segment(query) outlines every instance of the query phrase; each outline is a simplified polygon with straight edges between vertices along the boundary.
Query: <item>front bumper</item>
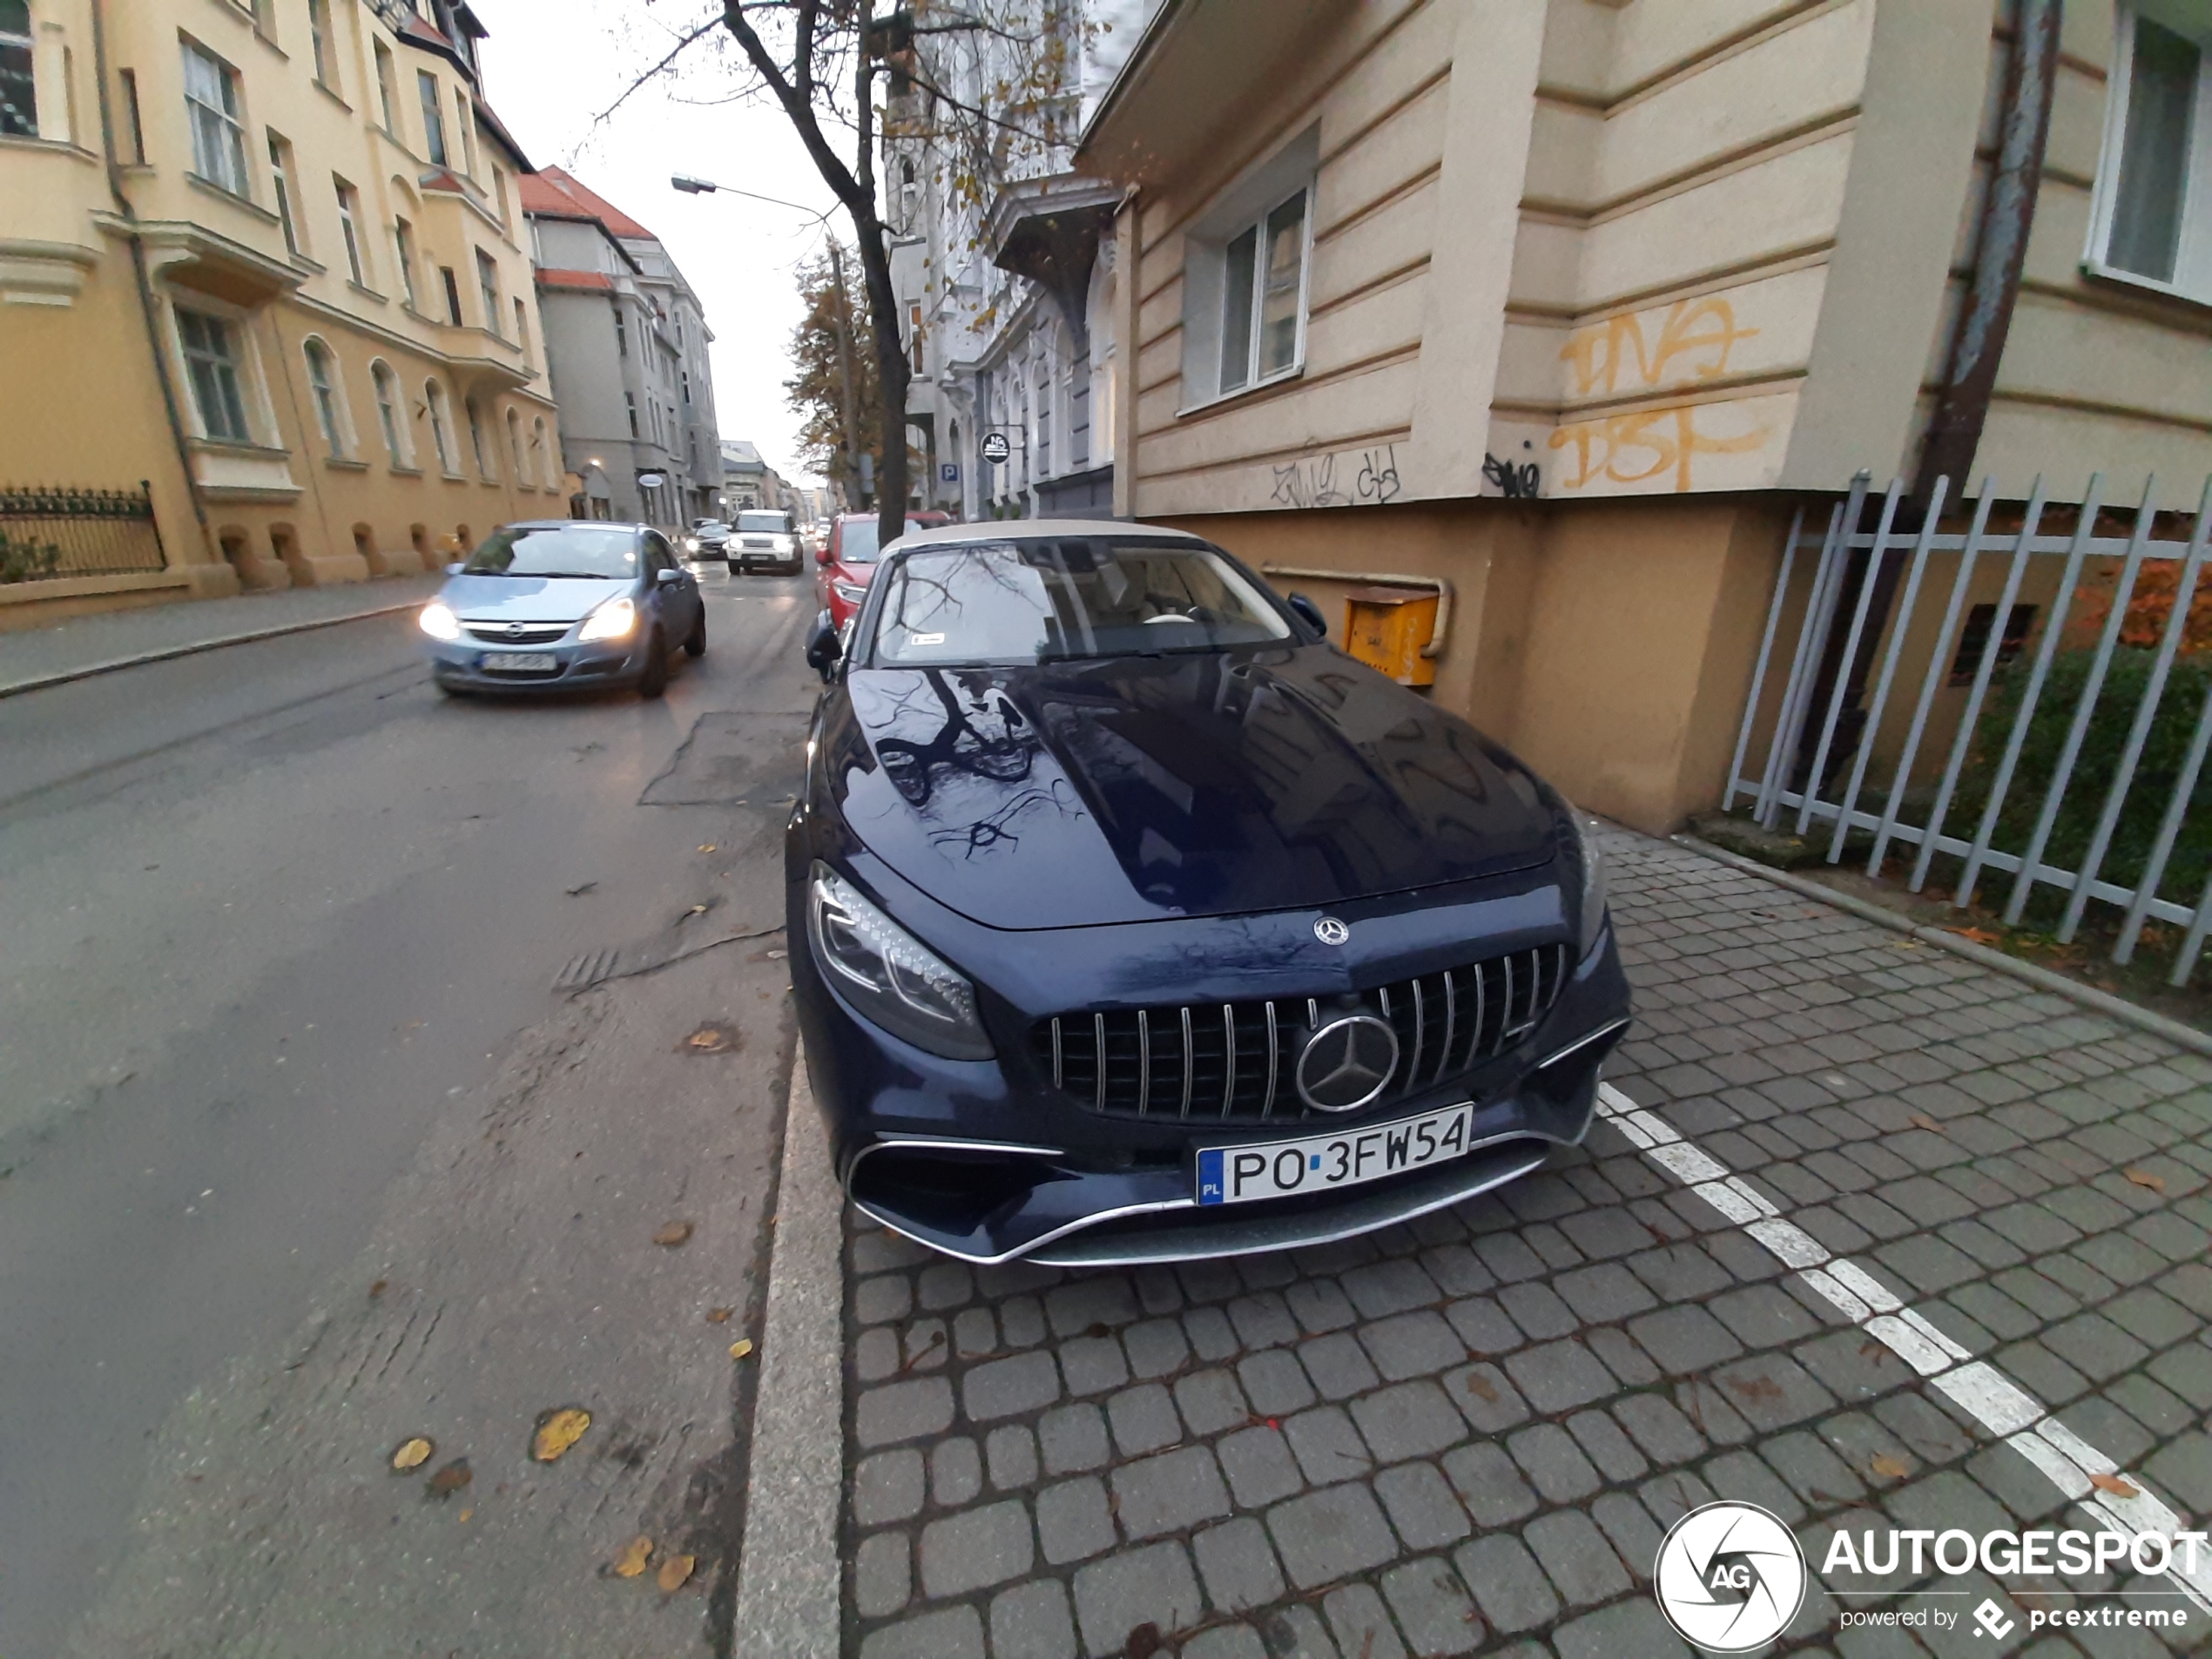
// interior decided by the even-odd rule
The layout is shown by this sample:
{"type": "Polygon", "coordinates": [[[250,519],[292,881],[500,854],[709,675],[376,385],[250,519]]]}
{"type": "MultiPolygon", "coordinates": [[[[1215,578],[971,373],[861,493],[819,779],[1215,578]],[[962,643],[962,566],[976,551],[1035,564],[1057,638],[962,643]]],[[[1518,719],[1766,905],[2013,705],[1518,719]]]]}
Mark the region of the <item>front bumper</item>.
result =
{"type": "Polygon", "coordinates": [[[629,639],[583,643],[568,640],[545,644],[502,645],[467,637],[453,642],[435,642],[430,649],[432,671],[438,684],[456,689],[509,693],[580,690],[633,683],[644,673],[650,630],[641,625],[629,639]],[[494,671],[482,666],[487,657],[518,653],[552,657],[556,666],[550,671],[494,671]]]}
{"type": "Polygon", "coordinates": [[[815,967],[806,932],[802,887],[794,883],[789,934],[795,999],[815,1095],[828,1123],[837,1170],[852,1203],[886,1225],[948,1255],[982,1264],[1020,1258],[1066,1266],[1170,1262],[1301,1247],[1354,1236],[1460,1202],[1538,1168],[1555,1146],[1579,1143],[1590,1123],[1601,1063],[1629,1025],[1629,995],[1609,925],[1533,1032],[1470,1071],[1366,1112],[1267,1123],[1141,1121],[1096,1114],[1039,1077],[996,1028],[1000,1057],[978,1062],[945,1060],[904,1043],[860,1015],[833,991],[815,967]],[[1254,1203],[1200,1205],[1196,1196],[1198,1150],[1372,1129],[1465,1101],[1476,1105],[1464,1155],[1363,1184],[1254,1203]]]}

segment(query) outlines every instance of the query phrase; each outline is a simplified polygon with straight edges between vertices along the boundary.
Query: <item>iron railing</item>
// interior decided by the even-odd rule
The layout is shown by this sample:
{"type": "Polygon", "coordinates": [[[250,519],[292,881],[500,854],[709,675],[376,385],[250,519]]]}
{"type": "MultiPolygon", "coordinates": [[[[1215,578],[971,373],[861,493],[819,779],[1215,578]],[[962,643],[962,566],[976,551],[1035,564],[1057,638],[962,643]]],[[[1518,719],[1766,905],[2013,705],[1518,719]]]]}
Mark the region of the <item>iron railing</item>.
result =
{"type": "MultiPolygon", "coordinates": [[[[2037,919],[2062,944],[2074,941],[2092,900],[2118,910],[2110,958],[2125,965],[2152,921],[2179,929],[2168,979],[2186,984],[2212,927],[2212,819],[2193,817],[2212,728],[2212,637],[2188,637],[2212,527],[2212,479],[2192,523],[2168,513],[2163,536],[2149,479],[2127,534],[2101,534],[2104,477],[2094,475],[2078,507],[2052,504],[2040,477],[2006,529],[1991,526],[1999,492],[1986,480],[1962,527],[1943,523],[1950,482],[1939,479],[1912,529],[1900,481],[1890,485],[1871,532],[1858,529],[1869,492],[1864,473],[1811,534],[1803,508],[1792,523],[1767,616],[1723,806],[1749,797],[1759,824],[1824,834],[1830,865],[1862,853],[1872,875],[1899,845],[1917,848],[1905,884],[1915,893],[1927,886],[1939,856],[1953,907],[1966,905],[1993,873],[2012,878],[2000,906],[2006,925],[2020,924],[2038,887],[2063,892],[2063,906],[2040,905],[2037,919]],[[1777,681],[1774,647],[1795,620],[1797,642],[1777,681]],[[1754,774],[1745,765],[1763,734],[1765,758],[1754,774]]],[[[2212,589],[2196,624],[2212,636],[2212,589]]]]}
{"type": "Polygon", "coordinates": [[[136,491],[38,487],[0,489],[0,584],[86,577],[160,572],[167,564],[152,505],[150,483],[143,481],[136,491]]]}

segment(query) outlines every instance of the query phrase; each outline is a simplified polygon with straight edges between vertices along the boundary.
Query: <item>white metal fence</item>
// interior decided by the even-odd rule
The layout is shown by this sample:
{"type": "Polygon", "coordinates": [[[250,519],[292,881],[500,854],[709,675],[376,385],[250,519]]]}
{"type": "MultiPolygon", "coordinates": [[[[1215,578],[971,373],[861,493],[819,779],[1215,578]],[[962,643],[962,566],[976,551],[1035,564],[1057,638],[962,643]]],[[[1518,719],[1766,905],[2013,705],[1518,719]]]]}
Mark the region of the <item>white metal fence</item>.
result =
{"type": "Polygon", "coordinates": [[[2024,507],[2003,502],[1986,480],[1968,516],[1944,512],[1949,481],[1939,482],[1916,529],[1899,481],[1888,488],[1873,530],[1860,529],[1868,491],[1864,474],[1816,529],[1802,507],[1790,531],[1732,762],[1724,808],[1749,797],[1760,824],[1826,839],[1828,863],[1851,859],[1879,875],[1886,860],[1915,893],[1935,879],[1962,906],[1985,884],[2007,925],[2020,923],[2043,887],[2032,922],[2071,942],[2096,900],[2114,961],[2128,962],[2149,923],[2174,942],[2170,983],[2187,983],[2212,924],[2212,792],[2196,800],[2212,726],[2212,587],[2195,638],[2190,618],[2212,528],[2212,478],[2193,521],[2155,511],[2152,480],[2131,520],[2104,527],[2103,475],[2093,475],[2080,505],[2051,502],[2039,477],[2024,507]]]}

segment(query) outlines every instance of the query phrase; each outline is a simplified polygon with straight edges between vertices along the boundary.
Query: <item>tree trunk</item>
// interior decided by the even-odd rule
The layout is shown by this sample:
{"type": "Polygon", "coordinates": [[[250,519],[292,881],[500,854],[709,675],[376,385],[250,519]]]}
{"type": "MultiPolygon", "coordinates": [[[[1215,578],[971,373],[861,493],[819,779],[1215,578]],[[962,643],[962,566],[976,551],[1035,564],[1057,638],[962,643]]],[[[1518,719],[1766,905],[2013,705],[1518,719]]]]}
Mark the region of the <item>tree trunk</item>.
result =
{"type": "Polygon", "coordinates": [[[867,290],[877,353],[880,402],[880,455],[877,479],[880,544],[887,545],[904,532],[908,491],[905,403],[911,376],[881,226],[872,213],[861,236],[860,251],[867,290]]]}

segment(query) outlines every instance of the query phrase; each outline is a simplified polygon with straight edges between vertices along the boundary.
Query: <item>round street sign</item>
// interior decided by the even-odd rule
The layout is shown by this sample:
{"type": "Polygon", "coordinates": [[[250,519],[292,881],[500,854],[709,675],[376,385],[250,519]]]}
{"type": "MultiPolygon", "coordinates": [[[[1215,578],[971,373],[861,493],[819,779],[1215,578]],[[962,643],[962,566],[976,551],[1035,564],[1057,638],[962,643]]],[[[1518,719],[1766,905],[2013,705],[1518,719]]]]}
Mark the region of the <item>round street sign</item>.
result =
{"type": "Polygon", "coordinates": [[[636,480],[641,487],[651,489],[661,487],[666,482],[666,477],[664,474],[656,471],[639,472],[636,480]]]}
{"type": "Polygon", "coordinates": [[[995,431],[985,435],[981,440],[980,450],[982,460],[992,464],[1003,464],[1010,456],[1010,444],[1005,433],[995,431]]]}

